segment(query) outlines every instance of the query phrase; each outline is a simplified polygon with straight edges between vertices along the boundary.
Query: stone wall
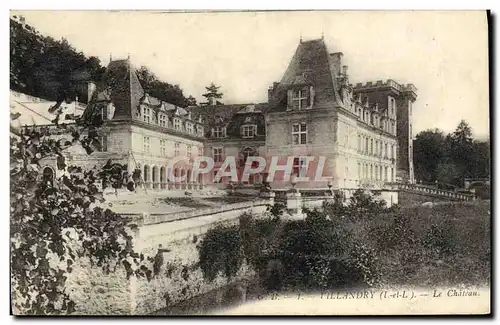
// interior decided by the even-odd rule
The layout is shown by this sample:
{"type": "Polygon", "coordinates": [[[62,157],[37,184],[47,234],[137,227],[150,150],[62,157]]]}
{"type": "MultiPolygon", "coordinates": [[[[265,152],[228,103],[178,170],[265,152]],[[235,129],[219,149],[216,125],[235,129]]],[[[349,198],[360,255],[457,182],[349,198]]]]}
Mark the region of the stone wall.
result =
{"type": "MultiPolygon", "coordinates": [[[[213,282],[207,282],[204,278],[201,270],[198,265],[198,255],[197,246],[203,238],[206,231],[219,223],[238,223],[238,218],[243,212],[248,211],[258,215],[263,213],[266,208],[265,201],[258,201],[254,203],[227,205],[215,211],[201,210],[196,213],[186,214],[184,219],[172,220],[172,216],[153,216],[145,215],[137,219],[140,226],[138,230],[134,232],[134,247],[137,252],[153,257],[160,251],[163,256],[163,262],[158,273],[149,281],[145,278],[130,277],[127,281],[123,267],[117,267],[115,272],[106,276],[99,267],[91,266],[87,259],[80,259],[75,265],[74,271],[70,275],[67,282],[67,289],[71,296],[77,304],[77,313],[92,315],[118,315],[122,314],[133,315],[142,315],[165,309],[178,302],[183,301],[226,285],[232,282],[242,280],[254,276],[253,270],[244,264],[234,279],[229,280],[222,276],[218,276],[213,282]]],[[[176,217],[183,217],[182,213],[176,217]]]]}

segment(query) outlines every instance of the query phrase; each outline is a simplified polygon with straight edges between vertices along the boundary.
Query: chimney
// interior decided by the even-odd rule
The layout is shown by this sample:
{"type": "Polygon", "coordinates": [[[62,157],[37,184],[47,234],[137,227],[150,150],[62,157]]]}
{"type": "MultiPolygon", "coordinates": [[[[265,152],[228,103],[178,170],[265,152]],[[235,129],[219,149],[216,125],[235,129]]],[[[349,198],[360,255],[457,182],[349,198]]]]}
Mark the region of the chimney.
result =
{"type": "Polygon", "coordinates": [[[338,52],[334,53],[331,53],[330,55],[332,59],[332,69],[333,67],[336,74],[336,75],[340,75],[342,71],[341,70],[343,54],[342,52],[338,52]]]}
{"type": "Polygon", "coordinates": [[[91,100],[96,88],[96,86],[94,82],[90,81],[89,83],[88,81],[88,102],[89,104],[91,100]]]}
{"type": "Polygon", "coordinates": [[[268,102],[270,102],[272,98],[274,92],[278,86],[279,84],[279,82],[273,82],[273,85],[268,88],[268,102]]]}

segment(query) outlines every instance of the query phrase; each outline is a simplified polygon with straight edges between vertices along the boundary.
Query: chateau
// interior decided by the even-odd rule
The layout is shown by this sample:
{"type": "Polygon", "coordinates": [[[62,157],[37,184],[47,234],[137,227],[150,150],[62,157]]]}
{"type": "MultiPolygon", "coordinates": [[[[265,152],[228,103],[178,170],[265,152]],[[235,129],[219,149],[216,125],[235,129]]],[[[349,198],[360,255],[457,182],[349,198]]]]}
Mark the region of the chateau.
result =
{"type": "MultiPolygon", "coordinates": [[[[385,183],[398,182],[413,182],[412,131],[412,103],[417,99],[416,88],[411,84],[401,85],[391,80],[352,85],[349,80],[348,69],[342,62],[343,53],[330,53],[323,39],[300,42],[281,80],[272,84],[268,91],[267,103],[232,105],[213,105],[182,108],[160,100],[145,93],[129,59],[111,61],[102,80],[98,84],[89,83],[89,97],[101,111],[105,124],[100,130],[102,150],[89,156],[81,149],[71,149],[67,155],[72,161],[88,166],[105,163],[108,159],[128,165],[129,171],[140,170],[142,175],[140,185],[149,189],[199,189],[202,185],[225,186],[231,180],[224,177],[219,185],[214,183],[214,176],[226,156],[235,157],[239,168],[243,167],[248,156],[280,157],[280,165],[292,164],[293,171],[299,176],[310,176],[312,181],[296,183],[298,188],[323,188],[332,187],[336,189],[382,188],[385,183]],[[194,177],[191,163],[173,169],[174,176],[186,176],[185,182],[179,183],[169,182],[168,165],[174,157],[185,156],[192,162],[195,156],[212,156],[215,164],[213,174],[194,177]],[[313,181],[319,157],[325,157],[322,181],[313,181]]],[[[278,176],[269,184],[276,189],[290,188],[290,180],[278,176]]],[[[266,179],[268,170],[249,178],[242,186],[252,186],[266,179]]]]}

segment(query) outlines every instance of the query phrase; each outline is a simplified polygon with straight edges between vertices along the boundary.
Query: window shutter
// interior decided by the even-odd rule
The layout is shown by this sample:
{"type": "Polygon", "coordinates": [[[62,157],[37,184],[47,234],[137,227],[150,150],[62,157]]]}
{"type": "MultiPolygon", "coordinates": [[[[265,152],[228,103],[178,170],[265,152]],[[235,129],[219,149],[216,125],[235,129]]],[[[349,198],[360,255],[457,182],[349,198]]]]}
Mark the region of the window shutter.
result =
{"type": "Polygon", "coordinates": [[[293,96],[293,90],[289,89],[291,90],[288,90],[287,95],[287,106],[288,108],[292,108],[293,106],[292,100],[293,96]]]}

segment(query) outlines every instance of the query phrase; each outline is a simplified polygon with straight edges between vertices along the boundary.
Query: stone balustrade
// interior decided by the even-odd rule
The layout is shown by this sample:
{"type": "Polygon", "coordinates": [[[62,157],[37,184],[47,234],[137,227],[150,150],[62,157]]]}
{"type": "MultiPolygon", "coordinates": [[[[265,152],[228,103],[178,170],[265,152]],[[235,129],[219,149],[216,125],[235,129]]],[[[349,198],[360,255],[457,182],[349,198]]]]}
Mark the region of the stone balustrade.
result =
{"type": "Polygon", "coordinates": [[[392,184],[396,185],[399,190],[405,190],[424,194],[429,195],[439,196],[451,199],[456,200],[470,201],[474,199],[474,195],[470,194],[461,193],[457,193],[452,191],[429,187],[425,186],[421,186],[416,184],[392,184]]]}

